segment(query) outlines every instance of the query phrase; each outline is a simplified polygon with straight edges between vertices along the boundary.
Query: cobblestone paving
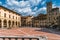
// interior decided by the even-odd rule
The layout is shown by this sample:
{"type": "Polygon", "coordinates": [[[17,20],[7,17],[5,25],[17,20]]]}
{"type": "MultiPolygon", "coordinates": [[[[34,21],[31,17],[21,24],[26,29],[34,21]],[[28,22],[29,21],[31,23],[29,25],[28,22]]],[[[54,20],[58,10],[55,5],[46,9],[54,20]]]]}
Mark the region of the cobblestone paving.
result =
{"type": "Polygon", "coordinates": [[[47,32],[41,31],[35,31],[39,29],[40,30],[42,29],[38,28],[14,28],[12,29],[0,29],[0,36],[25,36],[23,35],[30,36],[44,36],[49,40],[60,40],[60,35],[52,33],[49,33],[47,29],[47,32]]]}

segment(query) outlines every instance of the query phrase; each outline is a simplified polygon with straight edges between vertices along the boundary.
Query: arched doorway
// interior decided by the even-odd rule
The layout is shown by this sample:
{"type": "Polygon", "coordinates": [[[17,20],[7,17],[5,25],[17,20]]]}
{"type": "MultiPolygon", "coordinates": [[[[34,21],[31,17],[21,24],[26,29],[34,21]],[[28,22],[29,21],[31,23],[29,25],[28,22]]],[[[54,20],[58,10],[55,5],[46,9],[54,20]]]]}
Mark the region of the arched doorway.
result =
{"type": "Polygon", "coordinates": [[[10,20],[8,21],[9,27],[10,29],[11,26],[11,21],[10,20]]]}
{"type": "Polygon", "coordinates": [[[2,21],[0,19],[0,29],[2,26],[2,21]]]}
{"type": "Polygon", "coordinates": [[[3,22],[4,28],[7,28],[7,20],[4,20],[3,22]]]}
{"type": "Polygon", "coordinates": [[[17,25],[17,20],[16,22],[16,27],[17,25]]]}
{"type": "Polygon", "coordinates": [[[12,21],[12,28],[14,25],[14,21],[12,21]]]}

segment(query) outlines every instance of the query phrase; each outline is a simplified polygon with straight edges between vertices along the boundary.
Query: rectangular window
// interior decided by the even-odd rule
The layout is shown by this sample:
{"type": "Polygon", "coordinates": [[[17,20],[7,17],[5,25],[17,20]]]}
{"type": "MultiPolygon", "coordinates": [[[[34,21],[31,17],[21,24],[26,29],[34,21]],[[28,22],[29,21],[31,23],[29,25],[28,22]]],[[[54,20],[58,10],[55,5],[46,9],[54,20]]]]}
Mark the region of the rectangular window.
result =
{"type": "Polygon", "coordinates": [[[10,10],[9,13],[11,13],[10,10]]]}
{"type": "Polygon", "coordinates": [[[6,9],[3,10],[6,11],[6,9]]]}
{"type": "Polygon", "coordinates": [[[6,13],[4,13],[4,17],[6,17],[6,13]]]}
{"type": "Polygon", "coordinates": [[[9,17],[10,18],[11,18],[10,14],[9,17]]]}
{"type": "Polygon", "coordinates": [[[16,18],[17,20],[17,17],[16,18]]]}
{"type": "Polygon", "coordinates": [[[14,20],[14,15],[13,18],[14,20]]]}

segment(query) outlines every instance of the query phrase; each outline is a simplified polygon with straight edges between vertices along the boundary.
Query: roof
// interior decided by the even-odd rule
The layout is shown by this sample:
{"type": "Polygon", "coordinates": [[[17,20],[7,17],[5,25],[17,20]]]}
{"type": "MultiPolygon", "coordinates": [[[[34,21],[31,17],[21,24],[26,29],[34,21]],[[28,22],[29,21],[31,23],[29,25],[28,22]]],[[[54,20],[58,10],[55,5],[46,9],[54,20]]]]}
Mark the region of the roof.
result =
{"type": "Polygon", "coordinates": [[[58,8],[53,8],[52,11],[57,10],[55,9],[60,9],[58,8]]]}
{"type": "Polygon", "coordinates": [[[10,11],[19,15],[22,15],[18,13],[5,7],[0,5],[0,7],[4,8],[5,9],[10,11]]]}
{"type": "Polygon", "coordinates": [[[51,8],[53,9],[48,12],[52,12],[58,9],[59,11],[59,8],[57,7],[55,8],[51,8]]]}
{"type": "Polygon", "coordinates": [[[47,19],[47,14],[39,14],[38,16],[33,18],[35,20],[43,20],[47,19]]]}
{"type": "Polygon", "coordinates": [[[48,16],[45,14],[40,14],[37,16],[48,16]]]}

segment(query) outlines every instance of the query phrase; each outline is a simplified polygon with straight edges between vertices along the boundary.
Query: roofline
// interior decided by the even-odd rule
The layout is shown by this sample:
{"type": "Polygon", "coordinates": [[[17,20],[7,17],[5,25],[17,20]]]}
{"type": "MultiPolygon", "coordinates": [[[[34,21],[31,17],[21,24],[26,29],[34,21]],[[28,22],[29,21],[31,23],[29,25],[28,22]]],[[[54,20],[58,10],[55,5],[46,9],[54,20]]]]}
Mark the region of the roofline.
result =
{"type": "Polygon", "coordinates": [[[0,5],[0,7],[4,8],[5,9],[10,11],[19,15],[22,15],[18,13],[5,7],[0,5]]]}

